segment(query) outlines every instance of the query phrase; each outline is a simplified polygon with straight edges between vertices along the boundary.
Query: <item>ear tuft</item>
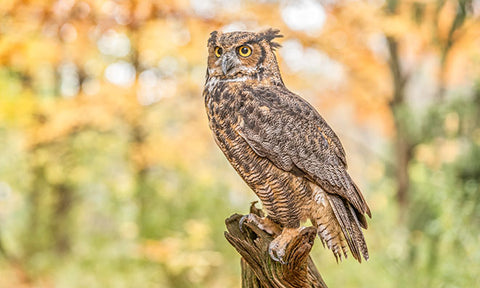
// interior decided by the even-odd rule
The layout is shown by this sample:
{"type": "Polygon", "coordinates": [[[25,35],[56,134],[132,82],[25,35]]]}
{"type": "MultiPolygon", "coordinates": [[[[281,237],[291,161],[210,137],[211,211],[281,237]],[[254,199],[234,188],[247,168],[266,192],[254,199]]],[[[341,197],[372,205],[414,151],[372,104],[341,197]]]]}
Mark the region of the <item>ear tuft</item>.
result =
{"type": "Polygon", "coordinates": [[[208,46],[213,46],[216,42],[217,37],[218,33],[218,31],[213,31],[210,33],[210,37],[208,41],[208,46]]]}
{"type": "Polygon", "coordinates": [[[278,43],[271,40],[274,40],[272,39],[284,37],[280,34],[280,30],[278,29],[277,29],[270,28],[265,31],[259,33],[259,39],[257,40],[266,40],[270,45],[272,49],[273,50],[274,50],[281,47],[282,46],[278,43]]]}

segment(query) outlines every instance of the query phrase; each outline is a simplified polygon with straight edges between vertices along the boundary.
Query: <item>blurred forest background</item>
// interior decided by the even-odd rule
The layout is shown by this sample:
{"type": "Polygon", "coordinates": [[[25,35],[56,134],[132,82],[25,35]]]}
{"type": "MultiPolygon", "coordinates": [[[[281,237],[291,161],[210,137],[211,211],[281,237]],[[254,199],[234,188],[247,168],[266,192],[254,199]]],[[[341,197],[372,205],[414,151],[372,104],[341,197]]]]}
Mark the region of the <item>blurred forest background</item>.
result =
{"type": "Polygon", "coordinates": [[[285,36],[277,53],[286,86],[311,102],[338,133],[346,149],[351,172],[370,204],[373,213],[366,236],[372,258],[361,265],[350,258],[337,265],[332,254],[316,241],[312,256],[329,287],[477,287],[480,279],[480,0],[385,0],[357,1],[329,0],[274,1],[165,0],[125,1],[101,0],[2,0],[0,7],[0,287],[240,287],[239,256],[223,237],[224,219],[234,213],[248,213],[249,202],[256,199],[221,154],[208,129],[202,96],[207,57],[206,42],[211,31],[258,30],[270,27],[279,28],[285,36]]]}

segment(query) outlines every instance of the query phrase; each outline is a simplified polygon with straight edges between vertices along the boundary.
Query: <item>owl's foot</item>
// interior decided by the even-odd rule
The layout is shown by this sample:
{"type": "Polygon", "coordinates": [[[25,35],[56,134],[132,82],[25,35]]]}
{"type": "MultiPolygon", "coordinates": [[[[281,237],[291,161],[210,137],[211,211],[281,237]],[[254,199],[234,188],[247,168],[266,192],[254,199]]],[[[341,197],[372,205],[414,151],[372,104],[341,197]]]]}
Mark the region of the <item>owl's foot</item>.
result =
{"type": "Polygon", "coordinates": [[[299,233],[306,227],[302,227],[298,228],[284,228],[281,234],[272,241],[269,246],[268,251],[269,255],[273,260],[281,263],[282,264],[287,264],[283,258],[285,255],[287,246],[293,239],[299,235],[299,233]]]}
{"type": "Polygon", "coordinates": [[[239,227],[242,232],[243,232],[243,226],[245,222],[248,223],[252,223],[262,230],[270,234],[271,235],[280,235],[282,231],[279,225],[272,221],[267,217],[260,217],[255,214],[251,213],[246,215],[245,215],[240,219],[239,223],[239,227]]]}

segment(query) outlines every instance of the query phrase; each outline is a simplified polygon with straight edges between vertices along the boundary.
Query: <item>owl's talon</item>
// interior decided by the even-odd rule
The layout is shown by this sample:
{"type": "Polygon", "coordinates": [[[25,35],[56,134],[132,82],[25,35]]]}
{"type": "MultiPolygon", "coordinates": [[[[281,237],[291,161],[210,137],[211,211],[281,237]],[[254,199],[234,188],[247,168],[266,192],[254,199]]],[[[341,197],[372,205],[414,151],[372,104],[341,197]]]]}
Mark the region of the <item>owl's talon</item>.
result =
{"type": "Polygon", "coordinates": [[[243,229],[243,225],[246,220],[247,220],[248,216],[249,215],[244,215],[244,217],[243,215],[239,221],[239,228],[242,233],[246,232],[243,229]]]}
{"type": "Polygon", "coordinates": [[[275,255],[271,246],[269,246],[268,250],[269,256],[270,254],[271,259],[277,262],[281,261],[275,256],[275,255]]]}
{"type": "Polygon", "coordinates": [[[268,250],[269,255],[273,260],[282,264],[287,264],[287,261],[284,260],[284,255],[285,257],[287,247],[292,240],[299,235],[299,233],[306,227],[300,227],[298,228],[284,228],[279,236],[276,237],[270,244],[268,250]]]}
{"type": "Polygon", "coordinates": [[[273,245],[269,245],[268,252],[271,258],[271,259],[284,265],[287,264],[283,259],[283,255],[280,254],[275,250],[271,247],[273,245]],[[278,258],[275,254],[279,255],[279,257],[278,258]]]}
{"type": "Polygon", "coordinates": [[[242,216],[239,222],[239,228],[241,232],[244,232],[243,226],[245,222],[249,223],[253,223],[258,227],[263,230],[262,220],[263,219],[258,216],[252,213],[242,216]]]}

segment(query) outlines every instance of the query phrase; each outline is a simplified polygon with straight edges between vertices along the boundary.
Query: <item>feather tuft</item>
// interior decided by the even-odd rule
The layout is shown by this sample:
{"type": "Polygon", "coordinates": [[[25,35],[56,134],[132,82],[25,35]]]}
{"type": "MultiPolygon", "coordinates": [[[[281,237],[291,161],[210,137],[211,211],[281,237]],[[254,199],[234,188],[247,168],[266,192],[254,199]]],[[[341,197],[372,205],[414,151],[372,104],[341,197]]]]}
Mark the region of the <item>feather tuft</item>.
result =
{"type": "Polygon", "coordinates": [[[218,31],[212,31],[210,34],[210,39],[209,37],[207,44],[208,42],[208,46],[212,46],[215,45],[215,44],[217,40],[218,31]]]}
{"type": "Polygon", "coordinates": [[[270,45],[272,49],[273,50],[274,50],[281,47],[281,46],[279,43],[272,41],[276,38],[281,38],[284,36],[280,34],[280,30],[278,29],[276,29],[270,28],[265,31],[259,33],[259,38],[258,36],[257,41],[266,40],[270,45]]]}

